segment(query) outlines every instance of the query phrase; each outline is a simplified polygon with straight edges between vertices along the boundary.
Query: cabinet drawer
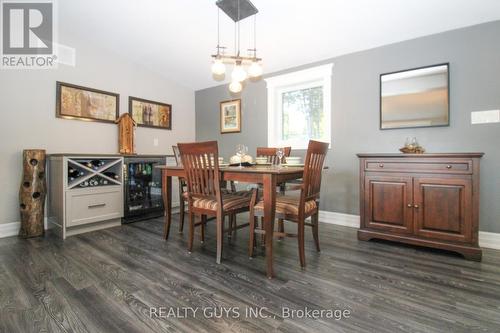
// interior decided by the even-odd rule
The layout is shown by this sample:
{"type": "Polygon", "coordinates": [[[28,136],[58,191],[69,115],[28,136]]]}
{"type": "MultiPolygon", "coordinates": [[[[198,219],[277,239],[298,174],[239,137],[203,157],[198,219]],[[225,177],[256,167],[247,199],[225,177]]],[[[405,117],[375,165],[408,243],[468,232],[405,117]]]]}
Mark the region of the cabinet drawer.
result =
{"type": "Polygon", "coordinates": [[[370,171],[385,172],[383,171],[400,172],[411,172],[434,173],[449,173],[472,174],[472,160],[454,161],[415,161],[393,160],[365,160],[365,170],[370,171]]]}
{"type": "Polygon", "coordinates": [[[97,222],[103,221],[116,218],[121,218],[123,215],[123,210],[122,193],[121,189],[115,189],[103,190],[99,189],[99,191],[90,193],[85,191],[74,191],[66,193],[66,206],[67,226],[73,226],[97,222]]]}

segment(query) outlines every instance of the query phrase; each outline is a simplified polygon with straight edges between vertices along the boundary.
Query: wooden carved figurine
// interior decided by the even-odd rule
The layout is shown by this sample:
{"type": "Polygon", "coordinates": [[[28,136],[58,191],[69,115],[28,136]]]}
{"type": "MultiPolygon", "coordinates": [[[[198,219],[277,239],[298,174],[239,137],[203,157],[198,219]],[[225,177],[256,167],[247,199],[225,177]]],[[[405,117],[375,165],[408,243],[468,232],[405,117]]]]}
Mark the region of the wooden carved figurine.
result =
{"type": "Polygon", "coordinates": [[[23,238],[42,236],[44,233],[44,209],[46,193],[46,178],[45,171],[46,157],[45,150],[23,150],[23,169],[22,182],[20,187],[19,196],[20,205],[21,225],[19,236],[23,238]]]}
{"type": "Polygon", "coordinates": [[[119,129],[119,154],[135,154],[135,145],[134,140],[136,123],[128,112],[119,117],[117,121],[119,129]]]}

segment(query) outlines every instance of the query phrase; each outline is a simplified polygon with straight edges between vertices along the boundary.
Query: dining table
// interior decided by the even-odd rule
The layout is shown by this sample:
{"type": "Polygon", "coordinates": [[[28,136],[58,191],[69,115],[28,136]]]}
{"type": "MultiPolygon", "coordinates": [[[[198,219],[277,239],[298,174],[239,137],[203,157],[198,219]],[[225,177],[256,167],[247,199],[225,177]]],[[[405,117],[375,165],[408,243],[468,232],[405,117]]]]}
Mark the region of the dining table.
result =
{"type": "MultiPolygon", "coordinates": [[[[274,275],[273,268],[273,239],[275,215],[276,195],[277,197],[276,185],[288,181],[299,179],[303,178],[304,166],[290,166],[258,165],[248,166],[250,167],[230,166],[219,166],[220,179],[224,181],[232,181],[246,183],[261,184],[263,193],[262,197],[264,202],[264,226],[265,234],[270,236],[265,238],[266,272],[267,277],[271,279],[274,275]]],[[[167,240],[170,232],[172,217],[172,177],[186,178],[185,170],[180,166],[161,165],[156,167],[161,170],[162,178],[162,197],[165,209],[165,216],[163,238],[167,240]]]]}

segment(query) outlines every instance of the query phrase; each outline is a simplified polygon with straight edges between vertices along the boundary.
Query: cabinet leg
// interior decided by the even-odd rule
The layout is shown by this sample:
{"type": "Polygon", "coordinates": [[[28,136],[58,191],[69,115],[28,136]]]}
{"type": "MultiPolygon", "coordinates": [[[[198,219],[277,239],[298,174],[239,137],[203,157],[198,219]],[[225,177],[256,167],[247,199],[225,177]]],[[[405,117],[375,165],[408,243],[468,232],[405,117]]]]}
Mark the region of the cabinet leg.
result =
{"type": "Polygon", "coordinates": [[[368,241],[372,239],[373,237],[372,235],[365,233],[361,230],[358,230],[357,234],[358,240],[364,241],[368,241]]]}
{"type": "Polygon", "coordinates": [[[461,254],[466,260],[475,261],[481,261],[482,259],[482,250],[480,249],[469,249],[471,250],[457,251],[457,252],[461,254]]]}

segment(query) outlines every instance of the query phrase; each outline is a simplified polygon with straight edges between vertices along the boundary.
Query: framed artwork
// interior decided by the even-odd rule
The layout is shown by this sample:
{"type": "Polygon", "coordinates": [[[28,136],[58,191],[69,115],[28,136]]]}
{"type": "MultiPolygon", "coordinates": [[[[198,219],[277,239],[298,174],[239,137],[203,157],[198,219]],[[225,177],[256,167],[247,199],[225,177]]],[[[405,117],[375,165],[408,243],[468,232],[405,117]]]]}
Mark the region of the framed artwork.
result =
{"type": "Polygon", "coordinates": [[[241,132],[241,98],[236,100],[232,100],[220,102],[220,120],[221,132],[222,134],[227,133],[236,133],[241,132]]]}
{"type": "Polygon", "coordinates": [[[172,128],[172,105],[133,97],[129,97],[129,113],[138,126],[145,127],[166,129],[171,130],[172,128]]]}
{"type": "Polygon", "coordinates": [[[95,121],[113,123],[118,119],[119,113],[119,94],[99,90],[56,81],[56,117],[68,119],[79,119],[89,121],[95,121]]]}

